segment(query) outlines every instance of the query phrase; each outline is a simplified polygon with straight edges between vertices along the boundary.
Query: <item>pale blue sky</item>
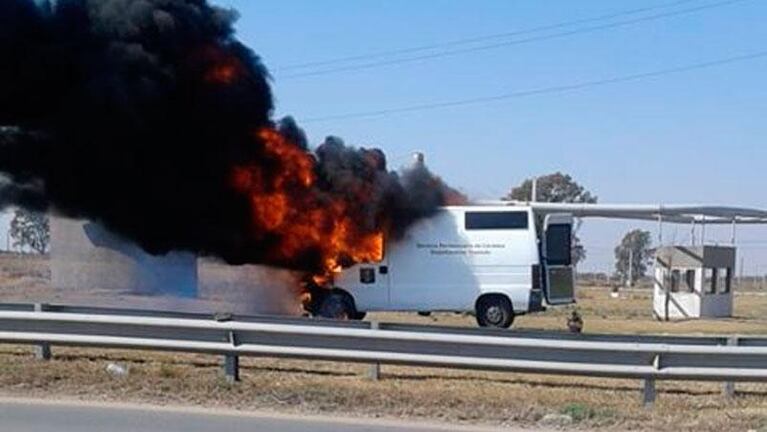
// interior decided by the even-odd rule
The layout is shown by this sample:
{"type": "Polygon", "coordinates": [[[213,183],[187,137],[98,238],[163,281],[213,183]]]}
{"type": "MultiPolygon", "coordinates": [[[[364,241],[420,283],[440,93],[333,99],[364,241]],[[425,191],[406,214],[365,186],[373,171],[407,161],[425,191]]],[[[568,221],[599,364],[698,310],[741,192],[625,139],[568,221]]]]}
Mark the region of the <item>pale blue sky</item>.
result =
{"type": "MultiPolygon", "coordinates": [[[[430,168],[475,199],[494,199],[525,178],[560,170],[571,174],[604,202],[694,202],[730,204],[767,208],[767,197],[764,193],[767,125],[763,118],[767,111],[766,56],[759,59],[644,80],[468,106],[392,115],[377,118],[336,120],[303,124],[314,145],[330,133],[343,137],[349,144],[384,148],[393,166],[404,164],[414,150],[424,151],[430,168]]],[[[232,6],[241,12],[237,35],[260,55],[273,74],[278,116],[292,114],[297,120],[471,98],[571,84],[666,69],[767,50],[767,1],[747,0],[635,24],[441,58],[347,72],[291,78],[291,74],[317,69],[291,70],[286,66],[521,30],[641,8],[669,5],[674,0],[545,0],[395,0],[379,1],[325,0],[283,0],[279,1],[217,0],[216,4],[232,6]]],[[[612,264],[612,247],[623,232],[634,226],[654,226],[587,220],[581,232],[590,255],[582,269],[607,270],[612,264]]],[[[750,273],[760,266],[767,272],[767,227],[741,230],[739,237],[750,241],[741,251],[750,273]]],[[[689,0],[673,6],[629,16],[492,41],[537,37],[630,19],[723,3],[717,0],[689,0]]],[[[688,240],[689,227],[666,228],[666,239],[688,240]]],[[[729,239],[729,229],[708,232],[713,239],[729,239]]]]}
{"type": "MultiPolygon", "coordinates": [[[[755,60],[655,78],[570,92],[526,97],[494,103],[393,115],[371,119],[350,119],[308,123],[304,126],[314,144],[329,134],[340,135],[350,144],[383,148],[395,166],[406,162],[412,150],[424,151],[432,169],[474,198],[493,199],[526,177],[560,170],[571,174],[606,202],[711,202],[767,208],[767,198],[764,194],[767,124],[763,117],[767,111],[767,57],[755,60]]],[[[668,5],[672,0],[624,1],[443,0],[415,1],[288,0],[278,1],[219,0],[239,10],[238,36],[259,53],[273,74],[278,115],[290,114],[301,119],[471,98],[582,82],[671,68],[765,50],[767,1],[749,0],[625,26],[436,59],[331,74],[290,78],[290,74],[315,70],[285,70],[286,66],[507,32],[594,17],[632,9],[668,5]]],[[[607,269],[612,263],[612,248],[621,232],[637,224],[585,221],[582,233],[591,257],[583,268],[607,269]]],[[[750,243],[741,250],[748,267],[767,266],[767,227],[739,231],[750,243]]],[[[665,9],[521,36],[527,38],[719,3],[715,0],[693,0],[665,9]]],[[[689,240],[689,227],[666,227],[666,239],[689,240]]],[[[711,239],[729,240],[729,230],[707,230],[711,239]]]]}

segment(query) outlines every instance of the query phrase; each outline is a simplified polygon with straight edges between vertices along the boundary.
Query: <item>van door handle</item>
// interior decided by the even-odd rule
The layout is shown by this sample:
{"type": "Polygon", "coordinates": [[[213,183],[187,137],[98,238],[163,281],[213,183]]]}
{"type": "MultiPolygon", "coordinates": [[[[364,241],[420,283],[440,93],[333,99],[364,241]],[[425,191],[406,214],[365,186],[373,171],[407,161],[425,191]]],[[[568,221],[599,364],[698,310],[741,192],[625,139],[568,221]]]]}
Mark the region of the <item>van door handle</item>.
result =
{"type": "Polygon", "coordinates": [[[382,266],[379,266],[379,273],[382,274],[388,274],[388,266],[384,266],[386,265],[382,266]]]}

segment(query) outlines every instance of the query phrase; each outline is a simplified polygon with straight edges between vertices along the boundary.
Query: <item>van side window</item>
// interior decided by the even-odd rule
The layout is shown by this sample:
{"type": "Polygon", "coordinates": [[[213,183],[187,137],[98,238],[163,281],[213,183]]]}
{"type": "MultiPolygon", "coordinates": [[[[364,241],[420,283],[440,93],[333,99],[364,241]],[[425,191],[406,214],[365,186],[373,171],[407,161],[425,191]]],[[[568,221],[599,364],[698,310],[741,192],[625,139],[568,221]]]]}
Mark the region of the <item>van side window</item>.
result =
{"type": "Polygon", "coordinates": [[[528,216],[527,212],[511,211],[475,211],[465,213],[465,230],[471,230],[494,229],[528,229],[528,216]]]}
{"type": "Polygon", "coordinates": [[[370,267],[363,267],[359,269],[360,279],[360,283],[365,284],[371,284],[375,283],[375,269],[370,267]]]}

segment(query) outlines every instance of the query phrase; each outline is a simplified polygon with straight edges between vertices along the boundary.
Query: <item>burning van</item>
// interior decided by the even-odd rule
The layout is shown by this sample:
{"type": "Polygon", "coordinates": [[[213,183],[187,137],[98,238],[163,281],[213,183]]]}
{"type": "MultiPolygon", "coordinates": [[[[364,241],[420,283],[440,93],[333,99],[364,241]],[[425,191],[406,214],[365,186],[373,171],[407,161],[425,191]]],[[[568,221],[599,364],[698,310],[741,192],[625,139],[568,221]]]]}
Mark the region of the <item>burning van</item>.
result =
{"type": "Polygon", "coordinates": [[[441,208],[434,216],[415,223],[402,238],[384,243],[384,252],[379,261],[359,263],[340,272],[333,279],[333,290],[313,294],[313,312],[324,317],[347,317],[360,320],[367,311],[450,311],[474,313],[480,326],[509,328],[516,315],[545,310],[546,305],[560,305],[574,303],[574,271],[571,259],[571,238],[573,219],[570,214],[548,214],[539,224],[530,206],[453,206],[441,208]]]}

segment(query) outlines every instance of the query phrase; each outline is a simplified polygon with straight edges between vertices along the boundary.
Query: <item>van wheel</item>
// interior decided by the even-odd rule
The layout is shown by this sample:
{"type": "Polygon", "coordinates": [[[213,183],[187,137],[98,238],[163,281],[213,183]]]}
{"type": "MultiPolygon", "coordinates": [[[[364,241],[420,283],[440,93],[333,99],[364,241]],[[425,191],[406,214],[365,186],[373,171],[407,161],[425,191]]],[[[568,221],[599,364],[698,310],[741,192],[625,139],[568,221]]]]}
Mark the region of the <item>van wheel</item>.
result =
{"type": "Polygon", "coordinates": [[[351,316],[351,319],[360,321],[364,319],[366,316],[366,312],[355,311],[354,315],[351,316]]]}
{"type": "Polygon", "coordinates": [[[509,328],[513,322],[514,318],[514,314],[512,305],[510,301],[506,296],[500,295],[489,295],[481,297],[477,302],[476,309],[476,318],[479,326],[484,327],[509,328]]]}
{"type": "Polygon", "coordinates": [[[359,315],[350,296],[343,293],[335,292],[327,295],[321,304],[318,311],[318,315],[323,318],[344,320],[353,319],[359,315]]]}

